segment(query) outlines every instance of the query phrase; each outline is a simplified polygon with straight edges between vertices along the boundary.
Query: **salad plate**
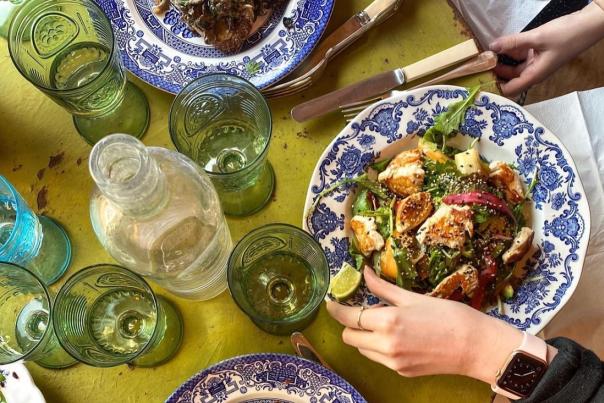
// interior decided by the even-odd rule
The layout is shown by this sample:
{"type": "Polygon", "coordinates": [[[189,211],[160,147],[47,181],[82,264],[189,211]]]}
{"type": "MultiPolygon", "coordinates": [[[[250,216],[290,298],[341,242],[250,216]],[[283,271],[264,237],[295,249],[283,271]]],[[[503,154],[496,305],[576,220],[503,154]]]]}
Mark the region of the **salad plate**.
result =
{"type": "MultiPolygon", "coordinates": [[[[487,307],[486,312],[532,334],[538,333],[568,301],[577,286],[581,273],[590,233],[590,213],[585,194],[572,158],[559,140],[523,108],[503,97],[485,92],[478,94],[465,116],[455,140],[461,149],[477,139],[480,154],[489,161],[504,161],[514,166],[525,188],[534,185],[530,190],[530,227],[535,231],[532,246],[534,252],[527,263],[527,275],[515,291],[514,296],[498,305],[487,307]]],[[[394,157],[402,151],[416,147],[419,138],[435,123],[435,117],[447,110],[448,106],[466,98],[468,94],[467,89],[451,86],[435,86],[402,92],[368,107],[343,129],[327,147],[317,163],[308,188],[303,226],[322,246],[328,261],[332,278],[346,262],[354,264],[349,250],[352,231],[350,226],[351,206],[357,189],[352,184],[344,185],[329,193],[318,196],[343,179],[359,177],[372,162],[394,157]]],[[[373,305],[381,302],[362,285],[358,292],[345,303],[352,305],[373,305]]]]}
{"type": "Polygon", "coordinates": [[[5,365],[0,365],[0,403],[46,403],[42,394],[35,384],[25,365],[21,361],[16,363],[5,365]]]}
{"type": "Polygon", "coordinates": [[[329,21],[335,0],[295,0],[285,1],[279,10],[274,10],[266,24],[246,41],[241,50],[228,54],[224,53],[209,45],[183,22],[180,11],[171,4],[168,11],[160,15],[153,14],[154,0],[95,0],[111,21],[123,64],[130,71],[148,84],[171,93],[177,93],[191,80],[208,73],[228,73],[247,79],[260,89],[264,88],[280,80],[295,69],[310,53],[319,40],[329,21]]]}
{"type": "Polygon", "coordinates": [[[347,382],[338,375],[323,366],[305,359],[285,354],[264,353],[246,355],[228,359],[200,372],[181,385],[165,402],[170,403],[199,403],[222,402],[260,403],[276,402],[281,403],[366,403],[365,399],[347,382]]]}

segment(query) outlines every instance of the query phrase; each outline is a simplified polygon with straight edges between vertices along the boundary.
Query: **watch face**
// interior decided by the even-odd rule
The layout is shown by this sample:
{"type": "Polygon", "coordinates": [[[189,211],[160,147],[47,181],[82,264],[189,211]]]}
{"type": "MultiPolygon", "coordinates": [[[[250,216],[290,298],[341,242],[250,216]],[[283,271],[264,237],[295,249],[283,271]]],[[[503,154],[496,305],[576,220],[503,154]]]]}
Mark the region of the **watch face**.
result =
{"type": "Polygon", "coordinates": [[[502,375],[498,379],[497,384],[500,388],[525,398],[531,394],[546,370],[547,366],[544,362],[527,354],[521,352],[517,352],[508,365],[502,375]]]}

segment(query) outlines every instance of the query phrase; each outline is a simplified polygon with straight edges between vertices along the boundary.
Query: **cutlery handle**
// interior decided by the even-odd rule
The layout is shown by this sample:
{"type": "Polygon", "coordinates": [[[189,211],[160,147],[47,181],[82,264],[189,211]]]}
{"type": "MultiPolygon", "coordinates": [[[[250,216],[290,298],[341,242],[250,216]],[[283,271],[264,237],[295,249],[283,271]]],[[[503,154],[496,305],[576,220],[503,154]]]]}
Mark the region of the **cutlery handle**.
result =
{"type": "Polygon", "coordinates": [[[479,50],[474,40],[472,39],[461,43],[429,57],[407,66],[403,68],[405,75],[405,81],[410,82],[434,73],[478,55],[479,50]]]}
{"type": "Polygon", "coordinates": [[[301,357],[315,362],[329,369],[332,369],[318,353],[302,333],[298,332],[294,332],[290,338],[292,345],[297,355],[301,357]]]}
{"type": "Polygon", "coordinates": [[[413,87],[411,89],[422,87],[445,82],[453,79],[487,71],[493,69],[497,63],[497,55],[490,51],[485,51],[476,57],[476,58],[469,61],[455,69],[448,72],[442,75],[413,87]]]}

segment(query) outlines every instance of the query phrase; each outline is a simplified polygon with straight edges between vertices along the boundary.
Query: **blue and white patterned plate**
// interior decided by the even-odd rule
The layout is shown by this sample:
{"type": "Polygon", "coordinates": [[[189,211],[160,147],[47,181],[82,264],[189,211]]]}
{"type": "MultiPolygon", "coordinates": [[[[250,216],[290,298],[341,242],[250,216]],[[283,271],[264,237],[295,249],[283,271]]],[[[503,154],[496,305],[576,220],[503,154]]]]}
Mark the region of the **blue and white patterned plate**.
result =
{"type": "Polygon", "coordinates": [[[316,363],[294,356],[282,354],[267,353],[240,356],[223,361],[199,373],[184,383],[167,399],[166,403],[212,403],[229,402],[254,403],[366,403],[365,399],[347,382],[335,373],[316,363]]]}
{"type": "MultiPolygon", "coordinates": [[[[584,191],[571,156],[559,140],[523,108],[503,97],[488,93],[481,93],[467,113],[461,135],[454,140],[467,145],[473,138],[480,138],[479,150],[488,160],[502,160],[516,165],[524,182],[528,185],[537,171],[540,180],[533,190],[532,227],[535,231],[534,243],[535,253],[529,262],[529,274],[513,298],[503,304],[503,313],[493,306],[486,312],[532,334],[538,333],[568,301],[575,289],[580,278],[590,232],[590,213],[584,191]]],[[[321,200],[315,211],[309,215],[309,210],[318,193],[343,178],[358,176],[374,158],[390,157],[405,149],[413,147],[417,140],[413,134],[422,135],[434,122],[434,117],[449,105],[467,96],[465,89],[451,86],[438,86],[403,92],[369,107],[362,112],[332,141],[318,161],[309,186],[306,200],[304,226],[321,244],[326,254],[332,275],[336,274],[343,262],[351,260],[348,253],[349,237],[352,233],[349,224],[353,190],[349,187],[333,193],[321,200]]],[[[349,302],[354,305],[372,305],[380,302],[364,288],[349,302]]]]}
{"type": "Polygon", "coordinates": [[[191,32],[181,20],[179,11],[172,7],[162,16],[157,16],[151,11],[155,0],[95,0],[111,21],[123,62],[126,68],[144,81],[158,88],[176,94],[190,81],[204,74],[220,72],[233,74],[247,79],[259,88],[263,88],[280,80],[295,69],[310,53],[319,40],[330,18],[335,0],[288,0],[281,9],[274,11],[268,23],[247,41],[241,51],[235,54],[225,54],[208,45],[195,33],[191,32]],[[291,24],[284,25],[284,17],[290,18],[291,24]]]}

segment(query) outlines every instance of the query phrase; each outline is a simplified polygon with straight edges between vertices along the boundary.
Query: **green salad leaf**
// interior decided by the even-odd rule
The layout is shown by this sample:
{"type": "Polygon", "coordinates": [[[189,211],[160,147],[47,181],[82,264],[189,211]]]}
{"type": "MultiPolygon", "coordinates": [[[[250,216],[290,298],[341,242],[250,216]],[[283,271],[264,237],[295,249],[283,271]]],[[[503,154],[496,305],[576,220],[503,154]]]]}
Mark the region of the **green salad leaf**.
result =
{"type": "Polygon", "coordinates": [[[463,100],[449,105],[448,109],[435,117],[435,124],[427,130],[423,137],[428,141],[438,144],[444,151],[448,140],[454,132],[458,131],[463,121],[466,112],[473,104],[474,100],[480,89],[480,86],[476,86],[468,89],[469,95],[463,100]]]}
{"type": "Polygon", "coordinates": [[[396,262],[398,270],[397,271],[397,277],[396,282],[398,286],[405,289],[410,290],[413,286],[417,277],[417,273],[410,259],[409,254],[407,249],[403,247],[397,247],[396,242],[392,242],[394,258],[396,262]]]}
{"type": "Polygon", "coordinates": [[[365,264],[365,258],[358,249],[355,242],[354,237],[353,237],[349,245],[348,251],[354,262],[354,266],[358,271],[362,271],[363,268],[365,264]]]}
{"type": "Polygon", "coordinates": [[[363,212],[372,210],[373,208],[369,200],[368,193],[370,192],[365,188],[361,188],[358,192],[354,201],[352,205],[352,212],[353,216],[358,215],[363,212]]]}
{"type": "Polygon", "coordinates": [[[366,217],[371,217],[375,218],[375,222],[377,226],[378,232],[385,238],[389,238],[393,231],[392,224],[393,221],[392,216],[392,208],[387,206],[383,206],[375,210],[368,210],[359,212],[359,215],[366,217]]]}
{"type": "Polygon", "coordinates": [[[392,160],[392,158],[388,158],[390,159],[387,159],[375,162],[374,163],[370,165],[370,168],[378,172],[379,173],[383,172],[385,170],[392,160]]]}

